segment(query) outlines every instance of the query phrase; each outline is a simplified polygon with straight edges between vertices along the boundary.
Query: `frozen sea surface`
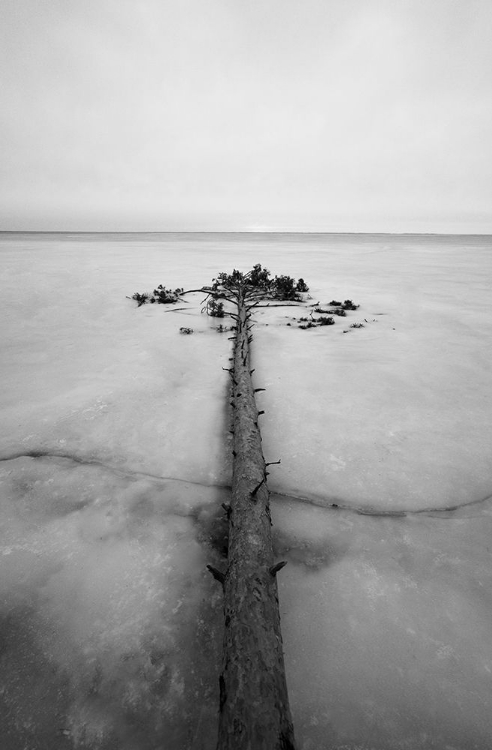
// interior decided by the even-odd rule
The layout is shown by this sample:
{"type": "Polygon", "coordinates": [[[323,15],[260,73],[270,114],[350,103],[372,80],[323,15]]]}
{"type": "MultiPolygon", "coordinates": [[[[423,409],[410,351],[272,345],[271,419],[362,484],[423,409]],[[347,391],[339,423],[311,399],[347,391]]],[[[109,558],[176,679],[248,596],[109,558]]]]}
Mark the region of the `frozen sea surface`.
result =
{"type": "Polygon", "coordinates": [[[306,312],[285,307],[257,310],[252,354],[260,409],[265,460],[276,461],[269,478],[277,553],[290,564],[279,574],[282,626],[291,701],[299,750],[489,750],[492,745],[492,442],[491,335],[492,237],[355,235],[134,235],[0,234],[1,377],[0,508],[2,566],[0,573],[0,720],[3,750],[211,750],[215,747],[222,623],[220,590],[204,567],[211,562],[220,565],[224,539],[220,505],[227,500],[231,475],[227,368],[231,342],[215,330],[219,321],[200,314],[202,294],[190,295],[183,305],[139,307],[125,296],[158,286],[197,288],[221,271],[248,270],[255,263],[308,281],[312,303],[351,298],[361,306],[331,327],[300,331],[295,320],[306,312]],[[181,326],[194,328],[193,336],[179,335],[181,326]]]}

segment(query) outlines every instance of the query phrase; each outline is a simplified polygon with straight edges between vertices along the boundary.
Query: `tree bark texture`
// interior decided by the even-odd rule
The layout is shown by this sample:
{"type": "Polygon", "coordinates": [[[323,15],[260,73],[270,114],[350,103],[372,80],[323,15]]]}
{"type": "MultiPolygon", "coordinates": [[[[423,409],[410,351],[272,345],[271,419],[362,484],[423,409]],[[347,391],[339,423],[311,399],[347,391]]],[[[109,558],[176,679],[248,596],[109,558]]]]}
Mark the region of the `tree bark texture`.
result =
{"type": "Polygon", "coordinates": [[[251,337],[246,293],[240,289],[237,298],[238,310],[234,362],[231,369],[234,448],[232,497],[229,515],[228,569],[222,578],[225,618],[222,671],[220,677],[219,736],[217,750],[295,750],[293,727],[288,698],[283,655],[275,564],[273,553],[266,466],[262,450],[258,411],[255,400],[250,368],[249,341],[251,337]]]}

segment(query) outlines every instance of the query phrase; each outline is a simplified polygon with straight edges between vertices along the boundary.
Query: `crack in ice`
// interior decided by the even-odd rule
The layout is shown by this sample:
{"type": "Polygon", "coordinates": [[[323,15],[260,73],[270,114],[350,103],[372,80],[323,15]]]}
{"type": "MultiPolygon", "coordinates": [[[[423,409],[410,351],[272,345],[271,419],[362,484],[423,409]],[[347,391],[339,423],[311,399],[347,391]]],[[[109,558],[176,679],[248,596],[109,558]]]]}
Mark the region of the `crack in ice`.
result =
{"type": "MultiPolygon", "coordinates": [[[[442,517],[459,509],[482,504],[492,500],[492,495],[488,495],[482,498],[442,507],[432,507],[428,508],[388,510],[375,507],[356,506],[339,502],[333,502],[328,505],[311,498],[300,495],[294,495],[271,490],[272,495],[332,511],[341,510],[365,516],[391,518],[400,518],[412,515],[433,514],[439,514],[433,517],[442,517]]],[[[202,487],[222,489],[231,489],[231,485],[225,484],[208,483],[171,476],[161,476],[135,470],[127,470],[108,464],[96,459],[60,451],[35,450],[15,453],[7,456],[0,457],[0,463],[23,458],[41,459],[60,458],[72,461],[77,464],[91,466],[97,466],[121,476],[128,477],[140,477],[156,482],[177,482],[202,487]]]]}

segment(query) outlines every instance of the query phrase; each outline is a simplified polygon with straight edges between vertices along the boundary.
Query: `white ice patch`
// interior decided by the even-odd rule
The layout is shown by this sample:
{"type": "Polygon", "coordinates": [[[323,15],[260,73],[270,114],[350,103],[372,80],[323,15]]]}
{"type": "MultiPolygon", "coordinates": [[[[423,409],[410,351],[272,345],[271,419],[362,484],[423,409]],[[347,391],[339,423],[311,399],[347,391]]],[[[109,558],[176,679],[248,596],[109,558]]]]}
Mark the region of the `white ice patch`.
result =
{"type": "Polygon", "coordinates": [[[214,329],[219,321],[200,315],[202,295],[190,295],[180,310],[158,305],[139,307],[126,297],[158,286],[197,288],[223,270],[246,270],[259,261],[274,272],[306,278],[313,304],[351,298],[361,306],[326,328],[299,330],[296,319],[308,312],[284,307],[257,309],[252,354],[261,420],[265,459],[282,463],[269,466],[276,550],[289,563],[279,574],[281,616],[291,701],[300,749],[426,750],[430,747],[489,750],[492,733],[491,580],[490,524],[492,519],[490,457],[492,414],[489,292],[492,279],[491,239],[369,236],[242,237],[238,236],[5,236],[0,239],[2,265],[0,395],[0,464],[2,700],[0,717],[8,750],[46,746],[53,750],[154,750],[211,750],[215,745],[222,626],[220,588],[204,568],[208,563],[223,566],[220,519],[231,472],[227,373],[232,342],[214,329]],[[180,335],[180,326],[194,329],[193,335],[180,335]]]}

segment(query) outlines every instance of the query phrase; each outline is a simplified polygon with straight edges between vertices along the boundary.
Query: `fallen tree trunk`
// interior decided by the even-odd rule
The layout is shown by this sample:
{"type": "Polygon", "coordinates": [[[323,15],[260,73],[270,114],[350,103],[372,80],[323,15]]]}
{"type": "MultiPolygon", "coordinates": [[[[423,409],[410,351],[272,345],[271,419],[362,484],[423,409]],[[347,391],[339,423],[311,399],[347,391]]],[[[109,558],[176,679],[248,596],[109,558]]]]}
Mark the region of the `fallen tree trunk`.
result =
{"type": "MultiPolygon", "coordinates": [[[[229,522],[228,565],[225,574],[209,564],[208,569],[222,585],[224,596],[224,634],[222,667],[220,677],[219,733],[217,750],[295,750],[294,734],[288,698],[282,644],[276,575],[286,562],[274,562],[266,465],[263,454],[258,419],[263,412],[257,410],[251,376],[249,346],[251,339],[251,308],[270,306],[270,299],[275,305],[303,303],[302,294],[309,291],[304,280],[282,275],[271,278],[269,271],[258,264],[245,274],[235,270],[231,274],[221,273],[211,284],[198,290],[168,289],[160,285],[151,293],[135,293],[132,298],[140,305],[147,303],[175,303],[192,290],[206,292],[204,311],[216,318],[230,316],[235,322],[233,367],[228,368],[232,380],[233,440],[233,482],[231,504],[224,505],[229,522]],[[235,305],[235,312],[224,309],[224,301],[235,305]]],[[[311,310],[311,320],[303,328],[332,324],[332,318],[314,318],[311,310]]],[[[343,304],[334,301],[330,303],[341,309],[357,309],[349,299],[343,304]]],[[[192,329],[181,328],[182,332],[191,333],[192,329]]]]}
{"type": "Polygon", "coordinates": [[[234,445],[232,500],[227,512],[229,519],[229,537],[228,566],[225,575],[210,567],[215,577],[222,583],[224,594],[224,634],[222,671],[219,679],[220,693],[218,750],[295,750],[293,727],[288,698],[283,655],[276,574],[283,564],[274,565],[266,465],[262,450],[257,409],[251,375],[249,348],[250,338],[250,302],[246,288],[240,285],[234,298],[237,303],[236,336],[231,374],[234,445]]]}

